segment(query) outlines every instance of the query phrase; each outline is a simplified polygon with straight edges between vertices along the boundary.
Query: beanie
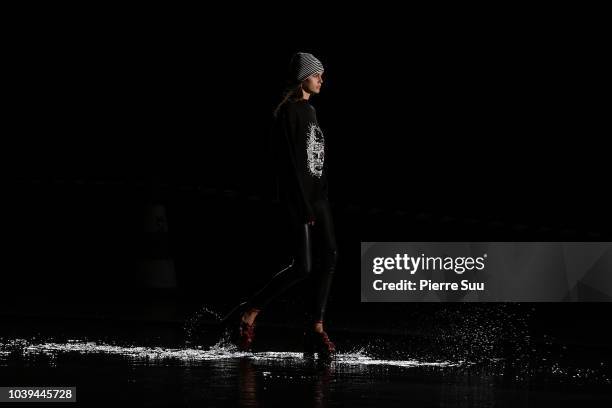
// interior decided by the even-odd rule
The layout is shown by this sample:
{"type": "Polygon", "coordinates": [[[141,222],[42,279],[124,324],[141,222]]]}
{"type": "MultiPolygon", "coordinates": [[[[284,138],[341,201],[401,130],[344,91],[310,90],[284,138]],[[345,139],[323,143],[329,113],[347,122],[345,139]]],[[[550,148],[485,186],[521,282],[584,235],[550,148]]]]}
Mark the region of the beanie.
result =
{"type": "Polygon", "coordinates": [[[289,86],[296,85],[298,84],[311,75],[318,73],[322,73],[324,70],[322,63],[310,53],[298,52],[291,58],[290,65],[288,83],[289,86]]]}

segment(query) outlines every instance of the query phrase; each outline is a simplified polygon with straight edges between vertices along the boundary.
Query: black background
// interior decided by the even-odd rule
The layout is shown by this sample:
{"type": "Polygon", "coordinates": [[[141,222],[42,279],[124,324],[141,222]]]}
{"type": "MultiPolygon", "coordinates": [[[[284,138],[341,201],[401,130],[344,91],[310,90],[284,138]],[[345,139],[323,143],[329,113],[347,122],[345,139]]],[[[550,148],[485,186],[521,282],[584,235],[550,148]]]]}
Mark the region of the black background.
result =
{"type": "MultiPolygon", "coordinates": [[[[338,314],[359,304],[358,252],[360,241],[480,240],[485,241],[604,241],[610,238],[608,155],[603,84],[605,71],[597,26],[576,29],[571,25],[553,27],[540,23],[498,25],[494,19],[485,24],[411,25],[417,17],[387,21],[371,16],[382,29],[362,20],[347,28],[339,24],[329,33],[298,19],[273,21],[220,19],[212,12],[199,20],[148,19],[146,15],[97,21],[91,14],[74,20],[24,21],[9,35],[6,64],[9,69],[3,152],[11,175],[5,194],[5,283],[10,300],[31,296],[30,309],[42,310],[57,302],[87,308],[93,298],[104,304],[116,296],[135,300],[146,287],[134,269],[147,238],[142,228],[143,206],[152,201],[164,203],[168,212],[170,254],[175,261],[180,299],[225,306],[235,303],[273,275],[289,259],[277,202],[272,201],[264,146],[271,113],[280,96],[287,64],[294,51],[312,52],[326,67],[322,92],[312,99],[328,144],[330,190],[341,257],[330,301],[338,314]]],[[[604,316],[604,304],[580,307],[594,319],[604,316]]],[[[570,314],[585,316],[577,306],[570,314]]],[[[548,319],[550,326],[566,324],[548,319]]]]}

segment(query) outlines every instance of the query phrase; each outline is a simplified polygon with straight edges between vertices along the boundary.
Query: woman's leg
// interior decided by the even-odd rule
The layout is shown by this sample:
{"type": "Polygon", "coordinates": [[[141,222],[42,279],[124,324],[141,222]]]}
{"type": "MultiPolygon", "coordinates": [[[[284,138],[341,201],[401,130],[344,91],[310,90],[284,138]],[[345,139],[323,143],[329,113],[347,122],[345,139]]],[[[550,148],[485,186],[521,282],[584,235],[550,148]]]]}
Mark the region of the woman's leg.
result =
{"type": "MultiPolygon", "coordinates": [[[[311,323],[322,322],[324,318],[328,297],[332,283],[338,257],[332,213],[328,200],[324,199],[316,202],[314,206],[316,221],[313,230],[314,252],[315,262],[311,276],[310,295],[307,305],[309,309],[307,313],[307,318],[311,323]]],[[[322,330],[322,324],[319,324],[319,329],[322,330]]]]}
{"type": "Polygon", "coordinates": [[[274,275],[271,280],[248,301],[249,305],[255,309],[261,310],[271,301],[290,287],[308,277],[312,270],[311,237],[311,227],[307,224],[298,223],[293,220],[292,225],[294,252],[294,256],[291,264],[286,268],[274,275]]]}

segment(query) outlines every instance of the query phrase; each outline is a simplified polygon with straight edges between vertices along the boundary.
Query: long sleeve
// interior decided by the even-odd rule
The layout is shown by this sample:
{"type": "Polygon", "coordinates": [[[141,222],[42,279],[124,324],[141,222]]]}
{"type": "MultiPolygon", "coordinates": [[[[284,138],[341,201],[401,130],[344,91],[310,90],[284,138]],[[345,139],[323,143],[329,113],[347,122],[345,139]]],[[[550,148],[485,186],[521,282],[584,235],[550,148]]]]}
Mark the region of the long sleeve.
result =
{"type": "Polygon", "coordinates": [[[289,184],[285,187],[289,189],[289,195],[292,195],[292,202],[297,205],[297,209],[302,220],[306,222],[315,215],[306,193],[303,178],[303,173],[307,163],[305,144],[304,146],[306,135],[301,133],[299,128],[296,124],[295,118],[290,117],[290,112],[284,111],[281,119],[280,130],[285,148],[284,150],[288,155],[290,167],[288,170],[290,174],[288,178],[290,180],[289,184]]]}

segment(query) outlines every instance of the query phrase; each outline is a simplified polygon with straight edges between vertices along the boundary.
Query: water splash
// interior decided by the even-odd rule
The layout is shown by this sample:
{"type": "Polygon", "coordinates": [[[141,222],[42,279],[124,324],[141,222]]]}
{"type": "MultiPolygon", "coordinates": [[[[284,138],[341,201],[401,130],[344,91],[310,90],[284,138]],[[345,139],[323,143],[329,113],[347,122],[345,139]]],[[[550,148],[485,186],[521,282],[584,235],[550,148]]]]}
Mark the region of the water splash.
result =
{"type": "MultiPolygon", "coordinates": [[[[256,361],[301,363],[305,360],[302,352],[279,352],[275,351],[259,352],[248,352],[238,351],[235,345],[231,344],[225,335],[217,343],[206,350],[199,348],[175,348],[113,345],[104,343],[71,339],[64,343],[48,342],[36,344],[23,339],[12,339],[5,343],[0,344],[0,350],[7,354],[16,353],[25,357],[31,357],[39,355],[54,357],[61,353],[98,354],[118,355],[128,359],[162,363],[166,361],[189,363],[204,361],[244,358],[256,361]]],[[[450,362],[431,362],[415,360],[389,360],[373,358],[361,350],[345,353],[339,353],[331,363],[338,365],[352,365],[369,366],[374,365],[404,367],[428,366],[435,367],[453,367],[459,364],[450,362]]]]}
{"type": "Polygon", "coordinates": [[[196,344],[201,343],[202,337],[204,335],[210,330],[210,324],[222,321],[222,316],[210,307],[203,305],[199,310],[186,319],[183,328],[185,335],[185,345],[190,346],[196,344]]]}
{"type": "Polygon", "coordinates": [[[521,304],[478,304],[460,303],[451,308],[445,307],[429,315],[424,314],[419,324],[423,332],[427,333],[428,343],[422,348],[421,353],[454,361],[464,360],[475,361],[488,361],[495,358],[502,358],[513,359],[526,354],[532,347],[528,326],[529,311],[523,310],[521,304]]]}
{"type": "MultiPolygon", "coordinates": [[[[206,348],[201,346],[178,348],[171,347],[109,344],[104,342],[79,339],[70,339],[64,342],[50,341],[36,341],[22,338],[0,339],[0,366],[10,361],[31,360],[51,366],[56,366],[59,357],[75,353],[86,357],[98,355],[118,356],[138,365],[175,365],[184,366],[197,365],[204,362],[247,361],[279,367],[284,366],[305,367],[313,361],[304,358],[301,352],[289,351],[242,352],[230,341],[229,334],[225,333],[214,344],[206,348]]],[[[551,353],[542,354],[539,350],[534,350],[529,361],[519,359],[515,361],[497,357],[492,357],[486,360],[457,360],[431,359],[417,354],[403,358],[390,358],[370,353],[367,343],[339,353],[329,364],[334,368],[345,370],[366,370],[370,367],[381,367],[384,371],[394,367],[406,369],[416,368],[438,370],[441,375],[462,376],[466,374],[480,374],[488,378],[492,376],[506,379],[516,383],[522,382],[588,384],[612,384],[607,363],[602,362],[598,367],[590,367],[568,364],[558,355],[551,353]]]]}

